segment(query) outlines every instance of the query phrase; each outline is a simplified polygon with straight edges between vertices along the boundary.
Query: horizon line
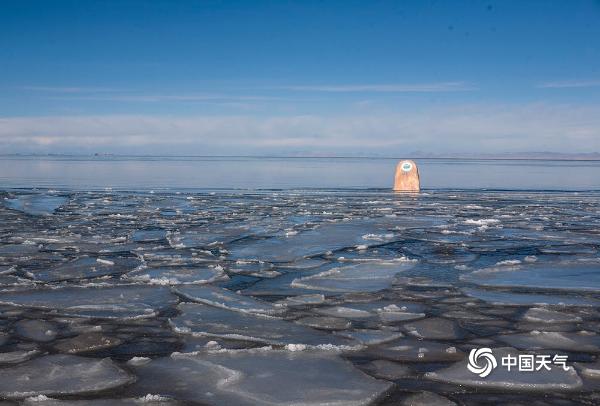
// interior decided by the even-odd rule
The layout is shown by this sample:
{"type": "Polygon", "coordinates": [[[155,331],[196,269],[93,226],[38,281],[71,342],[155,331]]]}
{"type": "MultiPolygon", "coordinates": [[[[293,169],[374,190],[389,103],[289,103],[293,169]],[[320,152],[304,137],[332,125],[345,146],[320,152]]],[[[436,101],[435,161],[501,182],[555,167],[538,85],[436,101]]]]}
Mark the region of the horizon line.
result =
{"type": "Polygon", "coordinates": [[[463,156],[459,155],[423,156],[416,155],[388,156],[364,156],[342,155],[324,155],[320,156],[308,155],[206,155],[172,154],[167,155],[145,154],[125,154],[103,153],[89,153],[85,154],[81,153],[74,154],[68,153],[10,153],[0,154],[0,158],[9,157],[59,157],[92,158],[112,157],[119,158],[239,158],[284,159],[380,159],[393,160],[410,159],[433,160],[464,160],[473,161],[477,160],[502,161],[520,161],[524,160],[547,161],[551,160],[560,161],[600,161],[600,152],[580,153],[560,153],[544,152],[534,153],[507,153],[505,154],[499,153],[497,157],[490,153],[481,154],[481,157],[472,156],[473,154],[463,156]],[[519,156],[520,155],[539,154],[558,155],[551,157],[519,156]],[[586,158],[586,156],[598,156],[598,158],[586,158]]]}

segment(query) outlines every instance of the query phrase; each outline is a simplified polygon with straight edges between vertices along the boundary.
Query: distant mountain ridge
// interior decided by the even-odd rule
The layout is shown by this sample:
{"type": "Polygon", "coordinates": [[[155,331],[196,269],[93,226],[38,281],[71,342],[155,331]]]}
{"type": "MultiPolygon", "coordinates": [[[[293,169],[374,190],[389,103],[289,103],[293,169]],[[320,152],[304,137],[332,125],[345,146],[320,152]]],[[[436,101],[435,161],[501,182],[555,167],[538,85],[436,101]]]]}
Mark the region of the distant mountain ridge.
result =
{"type": "Polygon", "coordinates": [[[419,157],[424,158],[444,158],[467,159],[533,159],[548,160],[552,159],[561,160],[600,160],[600,152],[578,153],[541,152],[516,152],[512,153],[465,153],[443,154],[418,154],[419,157]]]}
{"type": "Polygon", "coordinates": [[[179,157],[194,158],[225,158],[229,157],[242,158],[353,158],[376,159],[401,159],[405,158],[418,159],[465,159],[474,160],[478,159],[531,160],[600,160],[600,152],[578,153],[538,152],[485,153],[428,153],[421,151],[415,151],[408,153],[396,154],[358,153],[346,152],[342,154],[319,153],[303,151],[274,154],[223,155],[217,154],[209,155],[183,154],[167,154],[163,155],[147,154],[118,154],[97,152],[89,154],[49,153],[18,153],[0,154],[0,157],[45,157],[101,158],[105,157],[124,158],[145,158],[156,157],[175,158],[179,157]]]}

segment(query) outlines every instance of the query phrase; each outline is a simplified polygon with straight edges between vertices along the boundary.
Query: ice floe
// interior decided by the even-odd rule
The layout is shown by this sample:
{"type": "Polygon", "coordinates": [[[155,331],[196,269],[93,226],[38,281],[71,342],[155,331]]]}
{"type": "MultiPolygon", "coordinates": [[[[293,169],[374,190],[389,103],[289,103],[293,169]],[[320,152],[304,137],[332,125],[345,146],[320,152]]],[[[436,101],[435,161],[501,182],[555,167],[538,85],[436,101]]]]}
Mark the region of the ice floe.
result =
{"type": "Polygon", "coordinates": [[[208,353],[195,355],[182,354],[155,360],[139,366],[134,366],[134,372],[140,377],[136,386],[141,391],[157,391],[169,394],[181,400],[199,402],[212,405],[265,405],[348,406],[369,405],[382,396],[391,388],[391,383],[375,379],[363,373],[348,362],[328,353],[307,351],[298,352],[249,350],[208,353]],[[159,382],[154,381],[157,376],[161,377],[159,382]]]}
{"type": "Polygon", "coordinates": [[[441,318],[428,318],[422,320],[414,321],[404,324],[403,328],[408,334],[422,339],[445,340],[455,340],[463,338],[465,335],[465,331],[454,321],[441,318]]]}
{"type": "Polygon", "coordinates": [[[382,359],[403,362],[448,362],[460,360],[464,357],[464,353],[452,345],[448,344],[443,344],[438,342],[425,340],[418,340],[410,338],[402,338],[388,343],[377,346],[372,346],[363,352],[369,356],[382,359]]]}
{"type": "Polygon", "coordinates": [[[148,268],[125,275],[123,279],[126,280],[137,281],[151,284],[164,285],[195,284],[204,284],[222,280],[229,279],[222,267],[211,267],[207,266],[189,267],[170,267],[148,268]]]}
{"type": "Polygon", "coordinates": [[[40,342],[48,342],[54,340],[57,335],[57,327],[55,324],[42,320],[30,320],[24,319],[15,323],[13,327],[16,334],[22,338],[29,340],[40,342]]]}
{"type": "Polygon", "coordinates": [[[97,278],[109,275],[113,275],[122,274],[133,270],[142,264],[137,258],[110,257],[102,258],[83,257],[72,261],[60,264],[41,270],[31,272],[36,280],[47,282],[52,282],[83,279],[97,278]]]}
{"type": "Polygon", "coordinates": [[[570,296],[550,294],[539,294],[515,292],[464,288],[463,291],[465,294],[477,299],[487,302],[493,305],[508,306],[533,306],[552,305],[565,306],[600,307],[600,300],[577,296],[570,296]]]}
{"type": "Polygon", "coordinates": [[[318,329],[325,330],[343,330],[347,329],[351,326],[351,322],[347,320],[342,318],[322,316],[308,316],[295,320],[296,323],[306,326],[318,329]]]}
{"type": "Polygon", "coordinates": [[[528,333],[522,333],[502,335],[498,336],[498,340],[503,342],[518,349],[527,350],[535,350],[552,349],[579,352],[596,353],[600,353],[600,336],[591,332],[559,332],[537,331],[532,331],[528,333]]]}
{"type": "Polygon", "coordinates": [[[174,292],[192,301],[208,304],[214,306],[236,311],[252,313],[273,315],[283,313],[286,309],[282,306],[277,306],[265,301],[258,300],[251,297],[238,294],[229,290],[212,286],[199,286],[191,285],[189,286],[179,286],[174,288],[174,292]]]}
{"type": "Polygon", "coordinates": [[[117,399],[113,398],[105,399],[66,400],[54,399],[43,395],[27,398],[21,403],[25,406],[110,406],[177,406],[182,405],[182,403],[164,396],[151,394],[149,394],[136,398],[129,398],[117,399]]]}
{"type": "Polygon", "coordinates": [[[56,350],[62,353],[69,354],[76,354],[96,351],[118,346],[123,342],[120,338],[108,336],[100,332],[90,332],[81,334],[74,337],[58,340],[52,345],[56,350]]]}
{"type": "Polygon", "coordinates": [[[136,378],[119,367],[109,359],[92,359],[69,355],[49,355],[34,359],[3,370],[3,377],[0,381],[0,396],[4,398],[17,399],[40,395],[62,395],[89,394],[119,387],[132,383],[136,378]]]}
{"type": "Polygon", "coordinates": [[[361,292],[378,291],[390,287],[395,276],[400,272],[410,269],[413,265],[413,261],[407,261],[395,263],[364,263],[333,268],[318,274],[296,279],[292,281],[291,286],[300,288],[336,292],[349,292],[356,291],[361,292]]]}
{"type": "Polygon", "coordinates": [[[254,314],[237,312],[197,303],[181,303],[178,307],[180,315],[171,319],[172,326],[180,333],[196,334],[202,336],[227,338],[260,342],[267,344],[281,345],[294,344],[303,344],[312,346],[348,348],[358,344],[351,340],[336,336],[278,318],[254,314]]]}
{"type": "Polygon", "coordinates": [[[580,317],[575,315],[556,311],[544,308],[530,308],[525,312],[523,316],[523,320],[531,322],[552,323],[575,323],[583,321],[580,317]]]}
{"type": "Polygon", "coordinates": [[[284,305],[288,307],[300,307],[323,304],[325,301],[325,296],[321,294],[304,294],[306,295],[291,296],[280,302],[280,304],[284,305]]]}
{"type": "Polygon", "coordinates": [[[132,286],[74,287],[44,288],[25,290],[0,292],[0,303],[9,305],[52,310],[56,310],[62,314],[67,315],[106,318],[127,318],[152,317],[159,311],[176,303],[178,298],[166,287],[132,286]]]}
{"type": "Polygon", "coordinates": [[[403,337],[402,333],[398,331],[388,330],[364,329],[359,329],[355,330],[352,330],[336,333],[341,336],[347,337],[360,342],[366,345],[373,345],[385,343],[403,337]]]}
{"type": "Polygon", "coordinates": [[[0,365],[11,364],[17,364],[23,362],[32,358],[40,353],[40,351],[36,349],[31,350],[20,350],[5,352],[0,352],[0,365]]]}
{"type": "Polygon", "coordinates": [[[230,259],[251,259],[272,262],[291,262],[303,258],[341,249],[359,244],[373,244],[373,240],[365,240],[362,236],[369,234],[364,232],[371,228],[376,230],[378,226],[377,222],[369,221],[359,221],[355,222],[346,222],[323,224],[314,229],[298,233],[285,238],[270,238],[260,239],[242,244],[234,244],[230,251],[230,259]]]}
{"type": "Polygon", "coordinates": [[[32,215],[50,215],[61,206],[67,203],[68,199],[64,196],[40,194],[34,194],[28,195],[24,194],[14,198],[9,198],[4,201],[6,206],[12,209],[20,211],[32,215]]]}
{"type": "Polygon", "coordinates": [[[543,264],[538,262],[533,264],[489,268],[480,270],[461,276],[461,280],[484,286],[509,287],[522,287],[543,289],[600,292],[600,275],[598,264],[575,263],[549,263],[543,264]]]}
{"type": "Polygon", "coordinates": [[[148,229],[146,230],[136,230],[133,234],[131,238],[133,242],[143,243],[147,243],[158,242],[164,240],[166,240],[167,234],[166,230],[162,229],[148,229]]]}

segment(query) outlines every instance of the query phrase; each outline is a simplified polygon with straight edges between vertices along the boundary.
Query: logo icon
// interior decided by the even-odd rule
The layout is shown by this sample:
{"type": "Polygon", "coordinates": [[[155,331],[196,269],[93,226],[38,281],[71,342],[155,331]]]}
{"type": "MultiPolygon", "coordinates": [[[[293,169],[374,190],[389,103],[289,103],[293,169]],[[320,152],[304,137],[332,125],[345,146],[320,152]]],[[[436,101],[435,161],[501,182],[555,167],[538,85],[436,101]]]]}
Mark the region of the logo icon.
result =
{"type": "Polygon", "coordinates": [[[497,366],[497,362],[490,348],[481,348],[479,349],[472,349],[469,355],[467,368],[473,373],[478,375],[483,378],[489,375],[497,366]]]}

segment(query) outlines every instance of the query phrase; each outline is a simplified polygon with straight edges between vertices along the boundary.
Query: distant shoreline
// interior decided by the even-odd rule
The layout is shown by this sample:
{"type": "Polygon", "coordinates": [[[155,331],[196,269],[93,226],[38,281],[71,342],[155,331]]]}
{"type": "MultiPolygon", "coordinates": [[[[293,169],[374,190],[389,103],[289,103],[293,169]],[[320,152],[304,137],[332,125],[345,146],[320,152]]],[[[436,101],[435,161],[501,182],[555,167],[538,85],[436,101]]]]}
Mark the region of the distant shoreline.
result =
{"type": "Polygon", "coordinates": [[[205,159],[225,159],[229,158],[246,159],[351,159],[378,160],[398,160],[408,158],[418,160],[444,160],[477,161],[572,161],[592,162],[600,161],[600,153],[587,154],[583,155],[575,154],[571,156],[566,154],[548,155],[534,155],[530,156],[518,154],[514,156],[508,155],[504,156],[484,155],[476,157],[472,156],[422,156],[416,155],[394,156],[374,156],[328,155],[319,156],[309,155],[153,155],[149,154],[145,155],[113,154],[24,154],[14,153],[12,154],[0,154],[0,158],[67,158],[90,159],[115,158],[119,159],[138,158],[159,158],[170,159],[183,158],[192,159],[196,158],[205,159]]]}

